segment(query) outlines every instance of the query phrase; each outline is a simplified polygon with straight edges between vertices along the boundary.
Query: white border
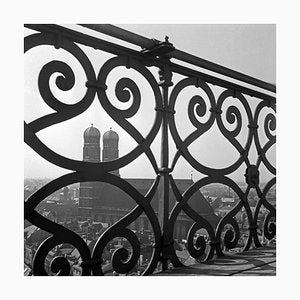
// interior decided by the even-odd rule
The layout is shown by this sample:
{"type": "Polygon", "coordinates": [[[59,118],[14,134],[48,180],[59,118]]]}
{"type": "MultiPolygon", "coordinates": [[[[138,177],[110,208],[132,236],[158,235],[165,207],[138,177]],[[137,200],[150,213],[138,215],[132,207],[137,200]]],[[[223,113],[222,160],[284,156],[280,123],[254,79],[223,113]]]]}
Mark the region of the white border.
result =
{"type": "Polygon", "coordinates": [[[4,93],[2,93],[2,115],[1,122],[2,143],[1,155],[3,164],[1,180],[2,186],[2,232],[1,255],[2,294],[10,299],[17,297],[24,299],[49,299],[58,298],[81,299],[89,297],[106,299],[133,299],[137,298],[152,299],[174,298],[179,299],[206,297],[213,299],[230,299],[234,298],[251,299],[281,298],[288,294],[293,295],[299,294],[296,283],[298,270],[297,250],[299,245],[297,220],[299,212],[298,179],[299,162],[298,157],[299,115],[298,85],[299,55],[298,8],[295,1],[285,1],[280,5],[275,1],[181,1],[112,1],[105,4],[100,1],[38,1],[11,2],[2,8],[5,15],[1,20],[1,57],[4,64],[1,74],[1,80],[4,93]],[[277,162],[279,171],[277,187],[278,219],[278,251],[277,276],[273,278],[255,278],[251,277],[233,278],[184,277],[148,278],[120,279],[94,278],[69,279],[23,278],[23,245],[22,241],[23,233],[23,213],[22,207],[23,191],[23,168],[22,153],[23,127],[22,123],[23,115],[22,103],[23,95],[22,81],[23,24],[28,22],[87,23],[207,23],[277,23],[277,42],[278,56],[277,60],[278,112],[278,148],[277,162]]]}

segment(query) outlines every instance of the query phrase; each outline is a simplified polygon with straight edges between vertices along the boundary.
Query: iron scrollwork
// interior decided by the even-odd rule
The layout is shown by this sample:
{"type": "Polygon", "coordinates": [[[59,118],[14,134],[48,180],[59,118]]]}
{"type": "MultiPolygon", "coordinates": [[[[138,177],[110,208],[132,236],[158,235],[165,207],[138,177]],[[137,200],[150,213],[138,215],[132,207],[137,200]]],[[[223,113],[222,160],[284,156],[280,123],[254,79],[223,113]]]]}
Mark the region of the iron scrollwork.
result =
{"type": "MultiPolygon", "coordinates": [[[[46,256],[54,248],[63,243],[71,244],[79,251],[82,261],[82,275],[104,275],[102,269],[104,248],[114,237],[124,237],[130,244],[132,249],[131,253],[124,248],[116,250],[111,258],[114,271],[123,274],[130,272],[139,260],[141,245],[136,235],[127,227],[143,213],[147,216],[153,230],[155,240],[151,260],[142,275],[148,275],[154,272],[159,261],[169,261],[176,267],[182,265],[176,254],[173,241],[175,223],[180,213],[184,212],[193,222],[187,236],[187,247],[191,256],[196,259],[205,256],[205,260],[224,255],[224,248],[231,249],[237,246],[241,231],[235,217],[243,208],[248,220],[248,236],[244,250],[248,250],[253,242],[256,247],[261,247],[257,231],[258,215],[262,205],[269,211],[264,220],[264,236],[270,240],[275,236],[276,230],[275,220],[277,210],[266,200],[266,195],[275,182],[275,177],[269,181],[262,192],[259,185],[259,168],[262,163],[275,176],[276,170],[265,154],[277,142],[274,133],[276,128],[275,103],[267,99],[262,99],[253,113],[245,96],[237,90],[226,89],[216,98],[210,85],[200,78],[188,77],[176,83],[168,98],[168,90],[171,86],[172,70],[170,61],[159,57],[160,83],[148,68],[150,58],[138,60],[132,57],[116,56],[106,61],[100,69],[97,78],[92,64],[80,46],[69,37],[58,36],[52,33],[43,32],[30,35],[25,38],[25,53],[36,47],[48,45],[65,50],[77,59],[84,71],[86,82],[84,88],[86,92],[83,98],[75,104],[67,104],[54,97],[50,87],[50,77],[56,73],[60,73],[55,82],[57,87],[64,92],[72,89],[75,83],[75,76],[71,67],[65,62],[54,60],[47,63],[41,68],[38,79],[38,89],[43,100],[54,112],[25,124],[25,142],[37,153],[48,161],[71,172],[52,181],[31,195],[25,203],[25,219],[51,234],[39,247],[34,257],[33,268],[34,275],[48,275],[44,267],[46,256]],[[95,181],[108,183],[127,193],[136,203],[135,208],[109,228],[100,236],[91,252],[82,237],[68,229],[40,215],[35,209],[40,202],[52,193],[67,185],[86,181],[95,181]],[[60,155],[48,147],[38,138],[37,133],[48,127],[74,118],[87,110],[95,99],[96,95],[107,114],[136,141],[137,146],[127,154],[113,161],[94,163],[74,160],[60,155]],[[136,72],[144,78],[150,86],[153,93],[155,104],[153,111],[155,118],[151,128],[145,137],[131,124],[129,119],[137,114],[143,101],[139,87],[135,81],[127,77],[119,78],[115,86],[115,96],[119,102],[132,104],[126,109],[120,109],[113,105],[107,91],[109,85],[107,78],[112,71],[119,67],[125,67],[136,72]],[[215,228],[198,212],[189,205],[189,200],[196,191],[210,183],[220,183],[232,189],[240,199],[231,211],[221,218],[215,228]],[[217,169],[205,165],[191,154],[188,147],[211,129],[215,123],[220,132],[240,155],[230,166],[217,169]],[[108,172],[127,166],[142,154],[146,154],[157,176],[145,197],[125,180],[108,172]],[[207,102],[200,95],[194,95],[189,101],[187,114],[189,119],[195,130],[182,140],[177,128],[175,107],[180,93],[187,87],[194,87],[201,90],[207,97],[207,102]],[[170,132],[177,149],[170,167],[159,168],[150,147],[162,126],[170,132]],[[165,187],[170,185],[177,200],[162,231],[157,217],[150,203],[157,191],[160,180],[166,181],[165,187]],[[195,182],[183,193],[179,191],[173,178],[172,173],[180,157],[184,158],[191,166],[205,177],[195,182]],[[247,187],[244,192],[229,176],[244,164],[246,165],[245,176],[247,187]],[[267,107],[274,111],[267,114],[264,121],[264,132],[268,140],[262,147],[258,130],[259,115],[267,107]],[[255,189],[259,198],[253,215],[248,201],[249,191],[255,189]],[[247,118],[248,133],[244,146],[237,139],[245,122],[247,118]],[[248,155],[253,142],[259,155],[256,164],[251,164],[248,155]],[[224,110],[224,103],[228,98],[232,98],[244,108],[244,116],[236,105],[232,105],[224,110]],[[209,239],[194,235],[201,229],[206,229],[209,239]],[[231,131],[225,126],[225,121],[234,127],[231,131]],[[203,117],[208,117],[204,123],[203,117]],[[169,72],[162,72],[165,68],[169,72]]],[[[58,275],[70,275],[70,265],[66,258],[56,257],[51,264],[51,271],[58,275]]],[[[168,144],[163,136],[163,146],[168,158],[168,144]]]]}
{"type": "MultiPolygon", "coordinates": [[[[156,106],[161,108],[161,95],[153,75],[137,61],[132,60],[129,67],[125,57],[118,57],[110,60],[101,68],[97,80],[91,63],[79,46],[67,39],[60,37],[59,47],[57,43],[57,37],[51,34],[41,33],[25,37],[25,53],[34,47],[49,45],[66,50],[78,59],[86,74],[86,93],[82,100],[75,104],[66,104],[58,100],[52,93],[49,84],[50,77],[57,72],[61,74],[56,79],[56,84],[58,88],[64,91],[71,89],[75,82],[75,76],[70,66],[63,62],[55,60],[43,65],[38,78],[38,85],[41,97],[55,112],[25,124],[25,142],[44,158],[58,166],[75,171],[51,182],[32,195],[25,203],[25,219],[53,235],[41,243],[34,257],[33,270],[34,275],[48,275],[44,267],[46,257],[51,250],[61,244],[66,243],[73,245],[79,251],[82,261],[82,275],[103,275],[101,268],[102,261],[101,252],[106,243],[115,237],[121,236],[127,239],[132,246],[133,251],[131,255],[124,249],[119,249],[113,254],[112,263],[115,270],[120,273],[128,273],[138,261],[140,245],[138,239],[134,233],[126,227],[144,212],[148,217],[154,233],[156,245],[160,243],[160,230],[156,216],[150,204],[152,198],[157,188],[160,176],[158,176],[149,192],[145,197],[140,194],[131,185],[108,172],[126,165],[143,153],[147,155],[154,169],[158,169],[156,161],[151,151],[150,146],[160,127],[162,113],[157,111],[154,123],[146,139],[126,120],[137,113],[140,106],[140,93],[136,84],[130,78],[121,78],[116,85],[116,95],[120,101],[127,102],[133,96],[132,106],[127,110],[119,110],[111,105],[105,93],[105,78],[112,69],[120,65],[124,65],[128,67],[133,68],[147,79],[154,91],[156,106]],[[53,192],[69,184],[86,181],[93,181],[110,182],[131,195],[138,204],[135,209],[109,229],[101,236],[96,244],[92,254],[83,239],[77,234],[39,214],[35,209],[39,203],[53,192]],[[111,117],[131,135],[139,145],[129,153],[115,161],[108,162],[92,163],[73,160],[58,154],[49,148],[37,137],[36,133],[45,128],[75,117],[87,109],[94,100],[96,91],[101,104],[111,117]],[[123,263],[126,258],[130,258],[127,262],[123,263]]],[[[62,257],[55,257],[51,264],[51,271],[58,275],[70,275],[70,266],[68,260],[62,257]]],[[[151,260],[144,273],[152,273],[156,266],[159,258],[159,248],[154,248],[151,260]]]]}
{"type": "MultiPolygon", "coordinates": [[[[191,98],[188,108],[189,121],[197,128],[185,140],[181,139],[177,130],[174,115],[170,119],[170,130],[178,150],[173,159],[172,168],[174,168],[180,156],[183,156],[192,167],[208,177],[200,180],[193,185],[185,194],[177,196],[178,202],[171,213],[170,219],[173,225],[181,209],[195,222],[190,229],[188,235],[188,249],[191,256],[197,259],[203,255],[208,243],[200,234],[195,240],[195,234],[201,227],[208,231],[210,248],[205,259],[211,259],[214,255],[223,256],[224,252],[221,246],[224,245],[225,249],[231,249],[237,246],[240,235],[240,229],[235,217],[243,208],[247,216],[249,227],[248,237],[243,250],[248,250],[253,241],[256,247],[260,247],[257,231],[257,225],[258,211],[263,203],[270,211],[264,222],[264,231],[266,239],[272,239],[275,234],[275,223],[269,221],[275,218],[275,210],[265,199],[265,192],[261,193],[259,185],[259,166],[262,161],[271,173],[275,173],[275,169],[270,164],[265,155],[266,151],[275,143],[275,136],[270,132],[275,130],[276,123],[274,115],[270,113],[266,116],[264,123],[265,134],[269,140],[263,149],[260,145],[258,131],[258,115],[263,108],[271,104],[266,100],[262,100],[257,107],[253,117],[249,103],[243,95],[237,91],[229,89],[222,92],[216,102],[210,88],[198,79],[189,78],[181,81],[174,88],[170,97],[170,108],[174,110],[179,93],[186,87],[190,85],[203,88],[211,104],[210,113],[207,123],[201,123],[197,117],[202,117],[209,112],[202,97],[197,95],[191,98]],[[208,222],[191,208],[186,197],[188,191],[202,187],[210,183],[221,183],[231,188],[238,196],[240,200],[234,208],[220,220],[215,232],[208,222]],[[203,133],[208,132],[215,120],[221,133],[239,153],[239,158],[228,167],[221,169],[214,169],[203,165],[193,157],[187,148],[190,144],[198,139],[203,133]],[[248,136],[244,146],[236,139],[242,128],[242,115],[237,106],[230,105],[225,112],[226,121],[230,124],[235,124],[234,128],[230,130],[225,127],[222,118],[224,111],[222,107],[225,100],[231,97],[243,105],[248,121],[248,136]],[[244,193],[239,186],[227,177],[244,163],[246,166],[245,177],[248,187],[244,193]],[[260,198],[253,218],[248,199],[250,188],[255,188],[260,198]],[[260,155],[255,166],[251,165],[248,155],[253,141],[260,155]],[[225,235],[221,235],[225,228],[225,235]]],[[[272,103],[271,108],[276,109],[272,103]]]]}

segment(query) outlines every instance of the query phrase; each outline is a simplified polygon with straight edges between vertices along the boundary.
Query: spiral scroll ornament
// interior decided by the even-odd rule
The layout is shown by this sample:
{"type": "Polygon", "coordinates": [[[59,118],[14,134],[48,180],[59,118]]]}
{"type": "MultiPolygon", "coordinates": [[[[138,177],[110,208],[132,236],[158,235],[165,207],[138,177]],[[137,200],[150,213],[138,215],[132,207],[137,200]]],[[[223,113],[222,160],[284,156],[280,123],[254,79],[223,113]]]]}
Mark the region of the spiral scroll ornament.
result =
{"type": "MultiPolygon", "coordinates": [[[[127,227],[139,217],[144,212],[148,218],[152,226],[155,240],[155,243],[159,244],[161,237],[161,233],[158,221],[154,211],[150,204],[151,201],[158,187],[159,178],[157,178],[144,198],[138,191],[127,182],[117,177],[108,174],[111,183],[125,191],[129,196],[137,202],[137,206],[130,212],[111,227],[103,233],[97,241],[92,252],[92,261],[99,261],[102,257],[103,252],[107,244],[113,239],[117,237],[122,237],[128,240],[132,248],[132,253],[129,253],[127,249],[123,248],[117,249],[112,256],[112,266],[117,273],[124,274],[130,272],[137,263],[140,255],[140,243],[136,235],[130,230],[127,227]]],[[[152,273],[156,266],[159,259],[159,249],[154,247],[151,260],[143,275],[146,274],[152,273]]],[[[104,275],[100,264],[93,269],[93,275],[98,275],[102,276],[104,275]]]]}
{"type": "Polygon", "coordinates": [[[236,247],[237,243],[239,239],[239,227],[237,222],[234,218],[230,218],[232,219],[227,220],[226,225],[232,225],[230,226],[234,229],[233,230],[229,228],[230,229],[226,230],[224,238],[224,244],[227,249],[231,249],[235,247],[236,247]]]}
{"type": "Polygon", "coordinates": [[[226,113],[226,121],[231,124],[236,126],[231,130],[227,129],[223,121],[221,114],[217,114],[216,117],[218,127],[223,135],[234,147],[238,151],[240,155],[236,162],[232,163],[230,167],[223,169],[225,173],[223,174],[228,174],[234,172],[243,162],[247,162],[247,155],[249,152],[252,143],[253,137],[253,133],[250,129],[253,123],[253,119],[251,109],[245,97],[240,93],[236,91],[232,90],[224,90],[219,97],[217,103],[217,110],[222,111],[222,107],[226,99],[232,97],[242,105],[246,113],[247,121],[250,126],[248,132],[248,136],[245,145],[241,145],[236,137],[240,134],[242,127],[243,121],[241,113],[237,106],[231,105],[227,108],[226,113]]]}
{"type": "Polygon", "coordinates": [[[206,104],[204,100],[201,96],[197,95],[192,97],[189,103],[188,112],[189,117],[193,125],[197,128],[199,128],[205,124],[201,122],[196,118],[195,114],[196,112],[197,116],[202,117],[206,115],[207,109],[206,104]]]}
{"type": "Polygon", "coordinates": [[[232,124],[236,123],[236,125],[235,129],[231,131],[227,131],[232,137],[236,137],[241,131],[242,125],[242,120],[241,113],[237,107],[235,106],[231,106],[227,109],[226,114],[226,119],[228,122],[228,123],[232,124]]]}
{"type": "Polygon", "coordinates": [[[258,221],[259,210],[260,211],[262,206],[263,206],[269,211],[266,215],[264,220],[263,221],[263,233],[265,237],[269,240],[273,239],[275,237],[276,233],[276,209],[266,200],[266,196],[269,191],[271,187],[275,185],[276,181],[275,177],[268,182],[264,188],[263,192],[261,192],[259,188],[257,188],[259,199],[258,203],[257,203],[254,215],[254,221],[256,225],[258,221]]]}
{"type": "MultiPolygon", "coordinates": [[[[87,110],[92,103],[94,99],[96,91],[94,87],[83,86],[86,92],[81,100],[74,104],[68,104],[64,103],[55,97],[52,92],[50,86],[50,79],[54,74],[59,73],[55,81],[57,88],[63,91],[69,90],[74,86],[75,78],[73,70],[65,62],[54,60],[43,66],[39,74],[38,81],[38,85],[41,97],[49,107],[51,107],[55,112],[41,117],[29,123],[24,122],[24,134],[25,142],[35,151],[46,160],[60,167],[71,170],[82,171],[88,169],[89,163],[75,160],[60,155],[44,144],[35,133],[52,125],[57,124],[75,117],[87,110]]],[[[59,43],[56,35],[45,33],[38,33],[26,37],[24,44],[26,52],[33,48],[48,45],[63,49],[75,57],[83,69],[86,77],[86,82],[93,82],[97,79],[92,65],[86,54],[82,51],[80,47],[66,38],[60,37],[59,43]]],[[[95,168],[95,166],[90,167],[95,168]]]]}
{"type": "Polygon", "coordinates": [[[116,161],[119,164],[123,164],[123,160],[129,163],[138,157],[140,154],[145,153],[150,161],[155,171],[158,169],[156,161],[150,148],[151,144],[159,131],[162,120],[162,111],[158,109],[156,111],[155,119],[151,129],[145,138],[142,135],[137,129],[137,128],[130,123],[129,119],[137,113],[140,107],[141,101],[141,94],[138,86],[132,79],[125,77],[118,80],[115,89],[115,93],[117,100],[123,103],[131,103],[130,107],[126,109],[120,109],[114,106],[107,95],[107,77],[114,68],[121,67],[131,68],[143,76],[147,81],[152,89],[154,96],[156,108],[162,108],[162,97],[157,83],[153,75],[147,68],[137,61],[133,59],[128,60],[126,57],[116,57],[107,61],[102,67],[98,75],[96,85],[98,86],[97,93],[100,102],[102,106],[112,119],[119,125],[137,142],[138,146],[128,154],[116,161]]]}
{"type": "MultiPolygon", "coordinates": [[[[41,96],[45,103],[56,112],[37,119],[28,124],[33,132],[35,133],[47,127],[67,120],[79,115],[86,110],[90,106],[94,99],[96,90],[94,88],[84,87],[86,92],[83,98],[75,104],[66,104],[62,102],[54,96],[49,85],[50,79],[51,76],[56,73],[60,73],[55,82],[58,88],[63,91],[69,90],[74,86],[75,78],[73,70],[64,62],[54,60],[43,66],[38,77],[38,85],[41,96]]],[[[25,48],[24,51],[26,52],[35,47],[46,45],[48,45],[63,49],[75,57],[85,72],[86,82],[95,81],[96,77],[92,64],[86,55],[79,46],[69,40],[60,37],[59,47],[57,44],[57,38],[55,35],[44,33],[38,33],[26,37],[24,44],[25,48]]]]}
{"type": "Polygon", "coordinates": [[[194,223],[191,228],[190,228],[188,233],[187,244],[189,253],[193,258],[197,259],[201,257],[205,254],[206,247],[206,245],[207,247],[205,238],[201,235],[196,237],[196,240],[194,240],[195,234],[197,231],[203,228],[201,224],[202,223],[194,223]]]}
{"type": "MultiPolygon", "coordinates": [[[[86,174],[78,173],[72,173],[63,176],[50,182],[28,198],[25,204],[25,218],[33,224],[53,235],[47,239],[41,244],[36,253],[34,259],[34,275],[48,275],[44,268],[45,260],[50,251],[55,247],[64,243],[73,245],[79,251],[82,261],[82,275],[100,275],[104,275],[101,268],[102,260],[102,252],[109,241],[116,237],[123,237],[129,241],[132,246],[133,251],[131,255],[125,249],[115,252],[113,258],[113,265],[119,273],[129,272],[138,261],[140,250],[140,245],[138,239],[134,233],[126,227],[140,216],[144,211],[150,222],[154,232],[155,243],[160,243],[161,235],[159,224],[156,216],[150,203],[158,187],[159,178],[156,179],[146,196],[142,195],[126,181],[109,173],[101,175],[93,173],[86,174]],[[35,211],[36,206],[46,197],[63,187],[77,182],[86,181],[100,181],[112,184],[126,192],[133,200],[137,202],[137,206],[124,217],[106,231],[98,240],[95,245],[92,255],[87,245],[80,236],[66,228],[44,217],[35,211]]],[[[55,258],[52,264],[52,271],[60,275],[67,275],[70,271],[69,263],[63,258],[55,258]]],[[[154,247],[152,258],[144,274],[152,273],[155,268],[159,258],[159,249],[154,247]]]]}
{"type": "MultiPolygon", "coordinates": [[[[176,196],[178,201],[175,205],[171,213],[169,220],[169,225],[173,230],[175,222],[181,210],[195,222],[191,227],[188,233],[187,239],[188,243],[188,250],[192,257],[199,258],[203,255],[205,251],[208,246],[206,241],[200,235],[195,239],[195,234],[198,230],[203,229],[207,231],[210,242],[210,248],[206,255],[205,259],[209,259],[213,257],[215,249],[218,245],[214,230],[212,226],[201,214],[197,212],[190,206],[188,202],[192,195],[202,187],[210,183],[211,179],[206,177],[196,182],[182,195],[181,195],[176,186],[175,182],[171,179],[171,185],[176,196]]],[[[220,253],[219,249],[217,249],[217,253],[220,253]]]]}
{"type": "MultiPolygon", "coordinates": [[[[170,131],[172,135],[174,141],[178,150],[175,155],[172,164],[172,169],[174,168],[178,160],[181,155],[196,169],[200,172],[207,174],[210,169],[204,166],[196,159],[192,156],[188,149],[189,145],[210,129],[214,122],[215,118],[214,114],[210,113],[207,121],[205,122],[201,121],[201,119],[208,114],[208,111],[206,103],[203,98],[199,95],[195,95],[190,99],[188,107],[188,115],[191,122],[196,129],[188,136],[183,140],[182,139],[179,134],[177,128],[174,115],[170,115],[169,122],[170,131]]],[[[169,110],[174,111],[177,100],[179,95],[181,91],[190,86],[198,88],[205,92],[208,97],[211,107],[215,107],[215,99],[213,94],[209,86],[204,82],[196,78],[187,78],[178,82],[174,87],[171,93],[169,103],[169,110]]]]}
{"type": "Polygon", "coordinates": [[[276,175],[276,168],[271,163],[267,157],[266,154],[271,147],[276,143],[276,137],[275,133],[276,127],[276,119],[274,114],[276,111],[276,107],[274,103],[270,104],[270,103],[266,101],[261,101],[257,107],[254,116],[254,122],[257,124],[260,116],[264,108],[269,107],[274,112],[269,113],[265,116],[264,123],[264,132],[268,140],[262,147],[261,138],[256,130],[254,137],[255,144],[259,157],[257,161],[258,168],[261,162],[265,165],[265,166],[272,174],[276,175]]]}
{"type": "Polygon", "coordinates": [[[125,119],[130,118],[136,114],[140,106],[141,102],[141,95],[138,87],[134,81],[129,78],[121,78],[117,83],[115,90],[115,93],[119,101],[125,103],[130,101],[132,95],[133,99],[132,104],[129,108],[125,110],[121,110],[114,107],[115,113],[122,113],[125,119]]]}
{"type": "Polygon", "coordinates": [[[39,74],[38,83],[40,94],[48,106],[52,108],[53,110],[58,111],[67,110],[71,105],[63,103],[56,98],[53,94],[50,87],[50,79],[53,74],[58,73],[63,74],[56,77],[56,85],[60,90],[65,91],[71,90],[75,83],[75,76],[73,71],[70,66],[63,62],[54,60],[50,62],[43,66],[39,74]]]}
{"type": "MultiPolygon", "coordinates": [[[[48,255],[52,249],[54,249],[61,244],[66,243],[73,245],[79,252],[81,258],[85,261],[90,261],[90,253],[88,248],[84,241],[79,239],[73,232],[66,230],[62,227],[59,232],[64,232],[64,238],[60,237],[57,233],[42,242],[38,248],[33,261],[33,271],[34,275],[39,276],[45,276],[49,275],[44,268],[45,263],[48,255]],[[81,242],[73,242],[76,240],[81,242]]],[[[55,256],[51,262],[50,268],[53,273],[58,276],[66,276],[70,275],[71,266],[69,261],[65,257],[59,256],[55,256]]],[[[91,269],[87,266],[82,268],[82,276],[90,275],[91,269]]]]}
{"type": "Polygon", "coordinates": [[[276,119],[274,115],[270,113],[266,116],[264,125],[265,133],[269,140],[274,140],[276,137],[274,133],[271,132],[274,132],[276,129],[276,119]]]}
{"type": "MultiPolygon", "coordinates": [[[[225,233],[223,236],[223,244],[225,248],[230,249],[235,248],[238,242],[240,235],[240,230],[237,222],[235,218],[234,218],[237,213],[241,208],[243,203],[239,202],[230,212],[223,217],[217,227],[216,232],[216,239],[221,241],[222,239],[222,233],[225,229],[225,233]]],[[[219,256],[220,255],[224,255],[223,253],[223,249],[221,249],[221,243],[220,243],[216,246],[216,250],[219,256]]]]}
{"type": "Polygon", "coordinates": [[[272,210],[267,216],[264,222],[264,234],[267,239],[270,240],[274,238],[276,234],[276,225],[274,221],[276,215],[274,210],[272,210]]]}
{"type": "MultiPolygon", "coordinates": [[[[121,237],[126,239],[130,244],[132,248],[132,252],[130,255],[127,249],[122,248],[115,250],[112,256],[112,264],[114,271],[118,273],[123,274],[130,272],[137,263],[140,255],[140,244],[138,239],[136,235],[130,230],[117,223],[102,235],[95,246],[93,252],[93,260],[97,260],[101,257],[105,247],[111,240],[117,237],[121,237]]],[[[104,275],[99,265],[99,268],[94,268],[93,275],[104,275]]]]}

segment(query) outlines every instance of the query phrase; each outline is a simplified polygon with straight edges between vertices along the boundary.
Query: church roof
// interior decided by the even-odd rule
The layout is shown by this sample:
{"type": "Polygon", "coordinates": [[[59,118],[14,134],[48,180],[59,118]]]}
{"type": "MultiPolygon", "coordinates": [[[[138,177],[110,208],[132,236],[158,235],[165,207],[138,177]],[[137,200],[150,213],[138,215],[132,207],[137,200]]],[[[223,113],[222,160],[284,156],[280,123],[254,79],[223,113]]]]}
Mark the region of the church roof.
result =
{"type": "Polygon", "coordinates": [[[92,125],[94,124],[91,124],[91,126],[87,128],[84,132],[84,137],[99,137],[100,139],[100,132],[97,128],[92,125]]]}
{"type": "Polygon", "coordinates": [[[103,138],[103,140],[113,139],[115,140],[119,140],[119,137],[117,133],[110,128],[110,130],[104,133],[103,138]]]}
{"type": "MultiPolygon", "coordinates": [[[[121,209],[122,210],[132,210],[136,206],[136,202],[126,193],[120,189],[112,185],[104,183],[98,182],[96,188],[97,190],[95,194],[99,196],[96,206],[97,207],[121,209]]],[[[199,191],[196,191],[191,197],[188,201],[188,203],[192,208],[206,219],[213,225],[216,225],[217,220],[217,216],[214,214],[214,210],[199,191]]],[[[154,181],[153,179],[125,178],[124,179],[138,190],[142,195],[146,195],[154,181]]],[[[192,183],[190,179],[175,179],[175,183],[181,194],[189,187],[192,183]]],[[[159,190],[157,190],[154,195],[153,199],[151,201],[151,205],[155,212],[159,211],[158,210],[159,196],[159,190]]],[[[170,198],[169,205],[171,210],[177,200],[171,188],[170,190],[170,198]]]]}

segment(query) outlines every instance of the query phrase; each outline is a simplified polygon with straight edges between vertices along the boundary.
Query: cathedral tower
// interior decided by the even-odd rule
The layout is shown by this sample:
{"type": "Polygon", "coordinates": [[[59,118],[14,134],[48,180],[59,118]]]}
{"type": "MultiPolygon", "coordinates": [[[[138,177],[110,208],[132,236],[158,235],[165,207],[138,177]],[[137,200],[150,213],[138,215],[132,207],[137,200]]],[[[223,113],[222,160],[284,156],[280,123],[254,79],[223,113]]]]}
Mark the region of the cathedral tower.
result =
{"type": "MultiPolygon", "coordinates": [[[[93,221],[94,217],[94,206],[98,198],[97,191],[98,182],[80,182],[79,195],[78,215],[83,219],[91,218],[93,221]]],[[[100,148],[100,137],[101,135],[99,130],[91,124],[91,127],[87,128],[84,132],[83,136],[84,140],[83,153],[83,161],[88,162],[92,162],[96,163],[101,161],[100,156],[101,151],[100,148]]]]}
{"type": "Polygon", "coordinates": [[[91,127],[87,128],[84,132],[84,138],[83,157],[83,161],[90,162],[100,162],[100,151],[101,153],[100,146],[100,137],[101,135],[99,130],[91,124],[91,127]]]}
{"type": "MultiPolygon", "coordinates": [[[[110,130],[104,133],[103,138],[103,149],[102,156],[103,162],[108,161],[114,160],[118,159],[119,155],[119,151],[118,147],[119,141],[119,137],[117,133],[110,128],[110,130]]],[[[115,175],[120,176],[119,171],[120,170],[115,170],[110,172],[115,175]]]]}

